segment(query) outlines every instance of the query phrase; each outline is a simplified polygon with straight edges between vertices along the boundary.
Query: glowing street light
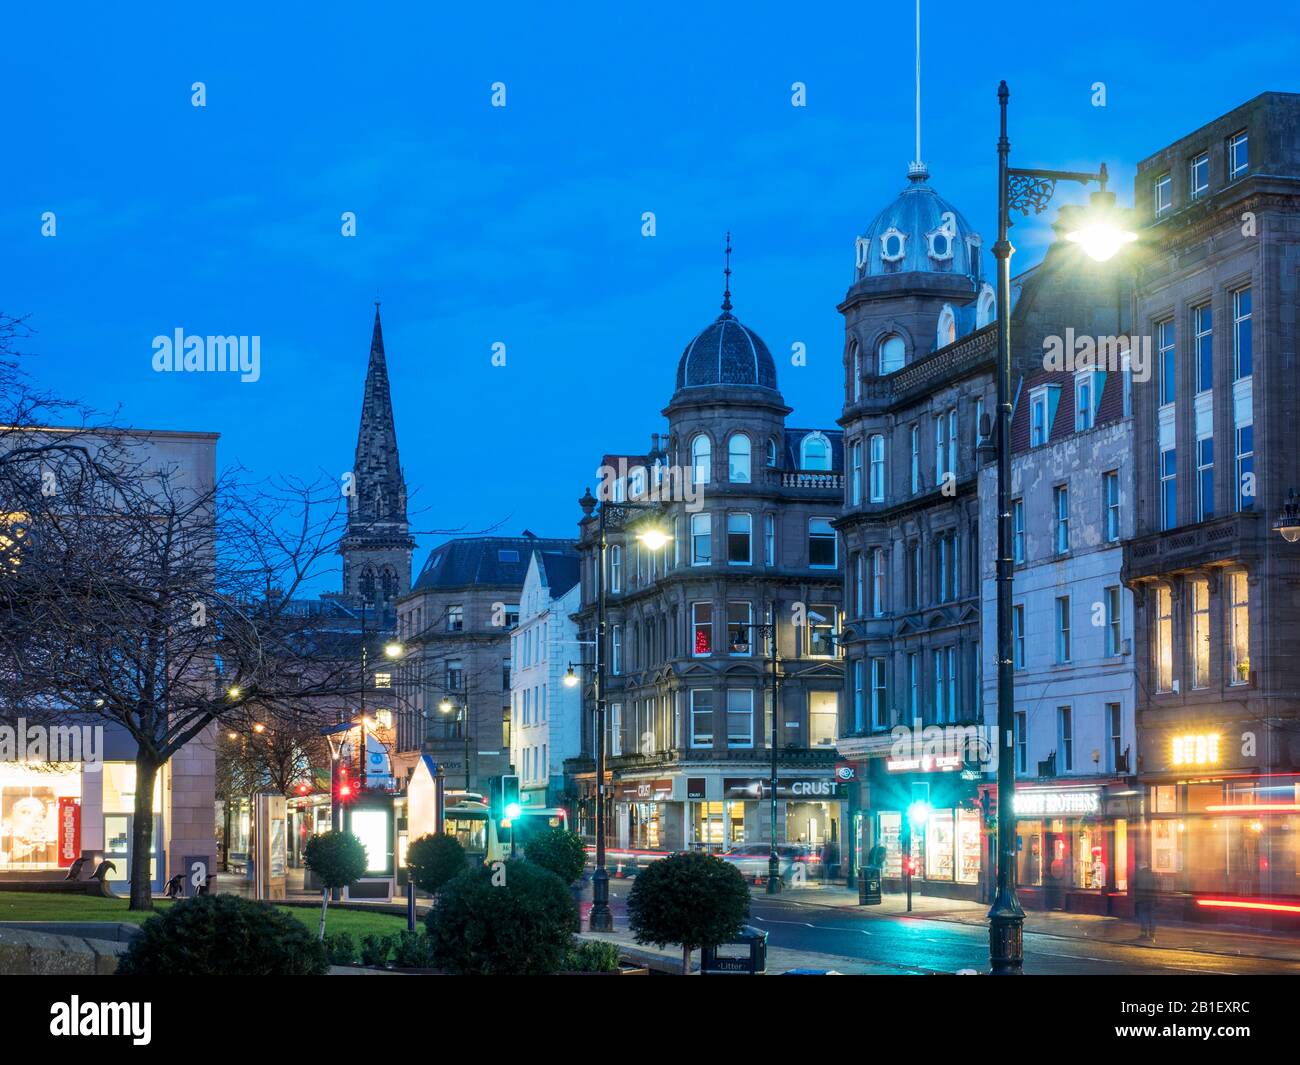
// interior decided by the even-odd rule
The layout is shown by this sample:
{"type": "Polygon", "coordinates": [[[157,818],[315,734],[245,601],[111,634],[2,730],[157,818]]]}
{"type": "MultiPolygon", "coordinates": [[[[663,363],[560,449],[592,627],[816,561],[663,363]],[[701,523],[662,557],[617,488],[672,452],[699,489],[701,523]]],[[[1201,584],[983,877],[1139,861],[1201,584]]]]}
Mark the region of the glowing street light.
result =
{"type": "Polygon", "coordinates": [[[1098,191],[1091,194],[1089,209],[1081,215],[1079,227],[1066,234],[1066,239],[1081,246],[1094,261],[1103,262],[1109,260],[1126,245],[1139,239],[1137,233],[1120,223],[1114,210],[1115,196],[1114,192],[1098,191]]]}
{"type": "Polygon", "coordinates": [[[579,679],[576,673],[572,662],[570,662],[567,671],[562,680],[565,687],[572,688],[576,687],[579,683],[579,679]]]}
{"type": "Polygon", "coordinates": [[[396,659],[402,657],[405,653],[405,648],[403,644],[395,640],[387,643],[384,648],[384,652],[387,658],[392,659],[396,659]]]}
{"type": "Polygon", "coordinates": [[[656,527],[650,527],[637,534],[636,539],[652,550],[659,550],[674,538],[671,535],[656,527]]]}

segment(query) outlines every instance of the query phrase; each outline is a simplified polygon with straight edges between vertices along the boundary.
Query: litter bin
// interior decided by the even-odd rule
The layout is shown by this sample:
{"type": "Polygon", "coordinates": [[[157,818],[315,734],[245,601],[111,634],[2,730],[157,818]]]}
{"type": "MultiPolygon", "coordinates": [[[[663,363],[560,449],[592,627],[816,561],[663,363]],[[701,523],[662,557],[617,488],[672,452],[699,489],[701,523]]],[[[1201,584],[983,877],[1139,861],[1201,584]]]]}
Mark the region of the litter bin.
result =
{"type": "Polygon", "coordinates": [[[766,944],[768,933],[750,926],[743,926],[737,938],[717,947],[704,947],[701,953],[701,975],[712,974],[734,974],[757,975],[766,973],[766,944]],[[744,952],[736,951],[720,952],[725,947],[744,947],[744,952]]]}
{"type": "Polygon", "coordinates": [[[878,866],[866,866],[861,870],[858,881],[859,893],[859,905],[878,905],[882,903],[881,870],[878,866]]]}

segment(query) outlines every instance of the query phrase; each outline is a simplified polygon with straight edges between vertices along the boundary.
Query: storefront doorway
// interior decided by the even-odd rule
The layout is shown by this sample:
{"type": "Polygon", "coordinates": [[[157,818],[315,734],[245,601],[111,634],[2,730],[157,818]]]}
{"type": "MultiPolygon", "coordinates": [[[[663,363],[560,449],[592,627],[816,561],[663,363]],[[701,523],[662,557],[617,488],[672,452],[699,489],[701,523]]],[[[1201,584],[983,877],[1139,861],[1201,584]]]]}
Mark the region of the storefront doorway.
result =
{"type": "MultiPolygon", "coordinates": [[[[132,843],[134,837],[135,814],[104,814],[104,858],[114,864],[115,868],[107,877],[108,883],[118,890],[129,890],[131,867],[132,843]]],[[[153,821],[150,866],[150,880],[154,891],[161,891],[163,884],[163,857],[161,816],[155,815],[153,821]]]]}

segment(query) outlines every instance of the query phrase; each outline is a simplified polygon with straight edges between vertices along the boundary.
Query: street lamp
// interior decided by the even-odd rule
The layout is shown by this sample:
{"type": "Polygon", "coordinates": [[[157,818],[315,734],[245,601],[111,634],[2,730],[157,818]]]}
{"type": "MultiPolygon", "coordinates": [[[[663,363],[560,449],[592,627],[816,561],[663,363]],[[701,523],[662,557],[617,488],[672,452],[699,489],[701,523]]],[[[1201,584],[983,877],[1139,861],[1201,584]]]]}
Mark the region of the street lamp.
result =
{"type": "Polygon", "coordinates": [[[1282,514],[1273,522],[1273,527],[1287,543],[1294,543],[1300,540],[1300,498],[1292,488],[1284,505],[1282,514]]]}
{"type": "Polygon", "coordinates": [[[385,656],[391,660],[395,660],[402,657],[405,653],[405,648],[403,644],[398,641],[394,640],[388,642],[384,648],[385,656]]]}
{"type": "Polygon", "coordinates": [[[467,704],[463,707],[456,708],[449,697],[444,696],[439,705],[440,713],[450,713],[453,709],[457,709],[457,721],[461,724],[464,744],[465,791],[469,791],[471,782],[470,773],[470,738],[468,729],[467,704]]]}
{"type": "MultiPolygon", "coordinates": [[[[595,677],[596,733],[594,739],[596,759],[596,845],[595,868],[592,879],[592,906],[589,917],[589,930],[596,932],[613,932],[613,919],[609,904],[609,879],[606,867],[605,782],[606,745],[605,736],[606,704],[606,557],[608,528],[624,528],[638,513],[659,512],[660,504],[600,501],[598,516],[597,555],[597,617],[595,677]]],[[[659,550],[672,538],[671,534],[651,523],[635,533],[637,540],[652,550],[659,550]]],[[[589,512],[594,502],[588,488],[581,502],[589,512]]]]}
{"type": "Polygon", "coordinates": [[[564,686],[570,688],[578,687],[579,679],[575,671],[574,664],[570,662],[567,670],[562,679],[564,686]]]}
{"type": "Polygon", "coordinates": [[[1102,193],[1093,195],[1091,206],[1067,238],[1080,245],[1092,259],[1103,262],[1137,237],[1122,225],[1115,210],[1113,194],[1106,194],[1107,173],[1104,164],[1097,173],[1010,168],[1007,123],[1008,87],[1004,80],[999,84],[1000,132],[998,143],[998,238],[993,250],[998,263],[996,304],[998,328],[997,415],[997,606],[998,732],[1002,753],[998,760],[997,865],[997,893],[988,913],[991,969],[994,974],[1019,975],[1023,970],[1023,912],[1015,892],[1016,832],[1013,800],[1015,780],[1011,746],[1014,734],[1014,683],[1012,653],[1012,592],[1011,453],[1010,444],[1012,405],[1010,315],[1010,260],[1014,250],[1008,238],[1011,211],[1042,213],[1050,201],[1058,181],[1099,182],[1102,193]]]}

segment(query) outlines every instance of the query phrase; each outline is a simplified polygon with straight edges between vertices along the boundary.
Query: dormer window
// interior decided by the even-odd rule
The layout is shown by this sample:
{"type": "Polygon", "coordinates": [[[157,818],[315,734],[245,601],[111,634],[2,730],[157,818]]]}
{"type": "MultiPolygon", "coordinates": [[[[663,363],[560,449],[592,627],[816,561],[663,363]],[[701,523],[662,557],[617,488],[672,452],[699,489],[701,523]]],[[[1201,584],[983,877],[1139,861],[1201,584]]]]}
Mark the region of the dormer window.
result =
{"type": "Polygon", "coordinates": [[[936,343],[939,348],[945,347],[955,342],[957,335],[955,313],[950,305],[945,304],[939,316],[936,343]]]}
{"type": "Polygon", "coordinates": [[[819,471],[829,471],[832,467],[830,442],[821,432],[813,432],[805,436],[801,445],[801,466],[802,470],[819,471]]]}
{"type": "Polygon", "coordinates": [[[881,257],[886,262],[896,262],[901,260],[905,253],[906,235],[894,227],[890,227],[881,237],[881,257]]]}
{"type": "Polygon", "coordinates": [[[981,288],[976,307],[976,328],[982,328],[993,321],[995,313],[995,298],[994,291],[991,285],[984,283],[981,288]]]}
{"type": "Polygon", "coordinates": [[[870,244],[868,240],[864,237],[858,237],[855,244],[856,264],[857,269],[862,270],[866,268],[869,262],[870,244]]]}
{"type": "Polygon", "coordinates": [[[948,228],[941,228],[926,235],[929,243],[929,257],[937,261],[950,261],[953,256],[953,238],[948,228]]]}

